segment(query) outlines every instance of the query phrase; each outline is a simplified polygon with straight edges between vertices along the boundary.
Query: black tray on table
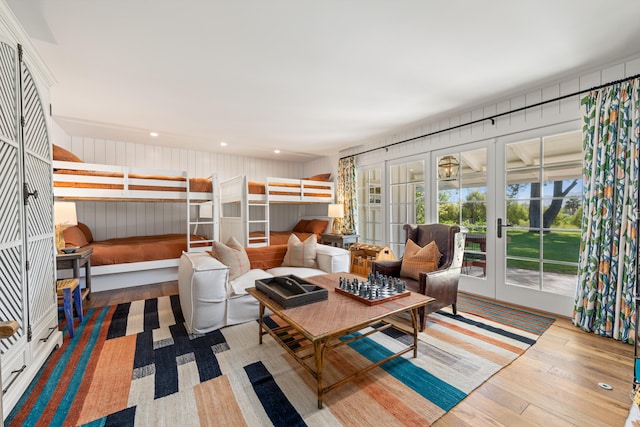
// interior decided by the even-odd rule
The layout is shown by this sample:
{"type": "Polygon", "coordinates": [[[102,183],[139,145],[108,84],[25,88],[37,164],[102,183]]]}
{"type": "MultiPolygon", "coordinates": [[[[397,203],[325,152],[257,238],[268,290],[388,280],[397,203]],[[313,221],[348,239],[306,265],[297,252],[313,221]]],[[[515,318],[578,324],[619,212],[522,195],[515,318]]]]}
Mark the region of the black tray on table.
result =
{"type": "Polygon", "coordinates": [[[286,309],[316,302],[328,299],[328,289],[311,283],[303,279],[293,275],[287,275],[285,276],[279,276],[271,278],[256,280],[255,285],[256,289],[264,293],[269,297],[281,305],[286,309]]]}

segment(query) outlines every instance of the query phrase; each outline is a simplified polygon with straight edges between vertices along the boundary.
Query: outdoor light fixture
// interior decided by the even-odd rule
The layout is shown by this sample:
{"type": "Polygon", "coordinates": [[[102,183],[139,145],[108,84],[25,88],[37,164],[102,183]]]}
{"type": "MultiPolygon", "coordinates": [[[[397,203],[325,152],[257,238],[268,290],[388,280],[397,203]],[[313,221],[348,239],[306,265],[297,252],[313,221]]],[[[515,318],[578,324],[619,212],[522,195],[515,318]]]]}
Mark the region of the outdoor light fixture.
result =
{"type": "Polygon", "coordinates": [[[438,177],[441,179],[452,179],[457,178],[459,171],[459,163],[458,159],[454,156],[450,155],[446,155],[441,158],[438,163],[438,177]]]}

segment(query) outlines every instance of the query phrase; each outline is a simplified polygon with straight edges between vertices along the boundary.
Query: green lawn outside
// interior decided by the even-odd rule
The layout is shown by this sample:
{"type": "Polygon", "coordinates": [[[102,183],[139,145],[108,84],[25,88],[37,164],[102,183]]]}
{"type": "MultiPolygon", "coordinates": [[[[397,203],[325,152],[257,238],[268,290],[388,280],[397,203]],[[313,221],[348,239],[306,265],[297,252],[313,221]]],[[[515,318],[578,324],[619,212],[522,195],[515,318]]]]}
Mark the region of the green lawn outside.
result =
{"type": "MultiPolygon", "coordinates": [[[[543,235],[543,257],[545,261],[560,261],[578,263],[581,233],[577,230],[574,232],[550,232],[543,235]]],[[[523,230],[509,230],[508,235],[511,239],[507,246],[507,252],[508,256],[527,257],[537,259],[540,251],[539,234],[530,232],[523,230]]],[[[568,274],[577,274],[577,266],[570,266],[545,263],[544,267],[544,271],[568,274]]],[[[538,269],[536,262],[507,259],[507,267],[529,269],[538,269]]]]}

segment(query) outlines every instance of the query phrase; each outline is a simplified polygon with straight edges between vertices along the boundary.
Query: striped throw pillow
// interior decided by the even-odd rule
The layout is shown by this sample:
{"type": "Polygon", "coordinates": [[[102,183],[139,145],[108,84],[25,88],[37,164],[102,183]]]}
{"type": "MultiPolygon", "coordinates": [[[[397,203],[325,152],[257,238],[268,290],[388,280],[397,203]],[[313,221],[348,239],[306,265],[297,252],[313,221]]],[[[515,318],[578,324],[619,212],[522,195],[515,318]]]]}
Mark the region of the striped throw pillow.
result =
{"type": "Polygon", "coordinates": [[[401,276],[412,278],[418,281],[420,272],[428,272],[436,270],[441,256],[442,256],[435,242],[433,241],[423,247],[421,247],[410,239],[409,239],[406,244],[401,266],[401,276]]]}
{"type": "Polygon", "coordinates": [[[250,270],[250,262],[244,247],[233,237],[228,240],[226,245],[220,242],[214,241],[213,244],[213,249],[210,254],[222,263],[229,266],[229,280],[233,280],[250,270]]]}
{"type": "Polygon", "coordinates": [[[317,268],[316,259],[316,253],[317,237],[315,234],[308,237],[303,243],[295,234],[291,234],[288,241],[286,254],[285,254],[282,266],[317,268]]]}

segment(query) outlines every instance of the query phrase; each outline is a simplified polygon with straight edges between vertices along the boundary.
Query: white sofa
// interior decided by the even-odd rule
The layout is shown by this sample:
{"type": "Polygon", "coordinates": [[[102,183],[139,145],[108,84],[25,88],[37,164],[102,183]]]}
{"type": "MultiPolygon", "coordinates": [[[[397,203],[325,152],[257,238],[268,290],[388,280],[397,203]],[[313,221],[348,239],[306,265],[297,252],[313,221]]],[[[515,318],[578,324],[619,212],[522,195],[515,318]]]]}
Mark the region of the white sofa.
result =
{"type": "Polygon", "coordinates": [[[350,264],[349,252],[343,249],[319,244],[316,248],[316,262],[319,268],[287,267],[277,267],[266,270],[253,269],[229,282],[229,267],[225,265],[205,252],[182,253],[179,265],[179,295],[187,329],[192,334],[209,332],[225,326],[257,320],[259,311],[259,304],[255,299],[246,293],[246,289],[255,286],[255,280],[291,274],[304,278],[329,273],[348,272],[350,264]]]}

